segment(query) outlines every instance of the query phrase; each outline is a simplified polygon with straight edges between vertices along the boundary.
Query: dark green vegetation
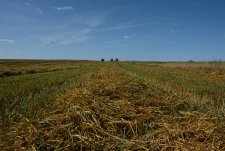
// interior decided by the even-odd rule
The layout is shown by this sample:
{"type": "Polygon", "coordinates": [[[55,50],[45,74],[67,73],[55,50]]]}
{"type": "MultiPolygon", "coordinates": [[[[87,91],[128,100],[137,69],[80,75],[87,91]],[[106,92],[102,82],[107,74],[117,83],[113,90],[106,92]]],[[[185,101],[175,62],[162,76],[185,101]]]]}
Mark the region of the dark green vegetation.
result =
{"type": "MultiPolygon", "coordinates": [[[[203,63],[175,63],[171,64],[165,63],[118,62],[68,62],[38,62],[41,68],[36,70],[44,73],[27,74],[27,71],[32,68],[32,63],[19,69],[24,75],[5,77],[0,78],[1,121],[0,134],[0,148],[7,150],[118,150],[225,150],[225,128],[224,124],[225,112],[225,73],[224,68],[209,66],[203,63]],[[60,70],[51,70],[54,67],[60,70]],[[77,68],[77,66],[82,66],[82,68],[77,68]]],[[[37,66],[35,61],[33,66],[37,66]]]]}

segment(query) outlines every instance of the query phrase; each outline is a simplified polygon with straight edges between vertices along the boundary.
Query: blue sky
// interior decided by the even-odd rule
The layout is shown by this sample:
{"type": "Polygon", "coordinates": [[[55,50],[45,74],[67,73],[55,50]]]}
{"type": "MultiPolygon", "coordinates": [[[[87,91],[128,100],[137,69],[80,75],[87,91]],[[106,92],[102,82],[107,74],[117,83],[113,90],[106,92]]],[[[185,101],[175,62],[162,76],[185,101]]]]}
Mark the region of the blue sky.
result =
{"type": "Polygon", "coordinates": [[[220,59],[225,60],[225,0],[0,0],[0,59],[11,58],[18,59],[87,59],[94,60],[116,58],[123,60],[182,61],[191,60],[211,60],[220,59]]]}

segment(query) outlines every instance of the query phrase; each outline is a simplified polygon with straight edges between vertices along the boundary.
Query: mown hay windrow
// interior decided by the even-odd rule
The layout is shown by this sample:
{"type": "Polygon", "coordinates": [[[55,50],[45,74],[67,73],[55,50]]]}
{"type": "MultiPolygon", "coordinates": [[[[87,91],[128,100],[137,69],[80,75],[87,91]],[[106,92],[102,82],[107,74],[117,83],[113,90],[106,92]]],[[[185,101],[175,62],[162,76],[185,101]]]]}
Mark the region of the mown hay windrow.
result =
{"type": "Polygon", "coordinates": [[[20,122],[11,128],[11,134],[16,136],[14,140],[10,140],[1,144],[8,149],[41,150],[77,150],[81,149],[86,150],[224,150],[225,144],[225,126],[210,113],[202,113],[198,111],[190,111],[183,108],[187,103],[178,99],[176,103],[172,103],[168,100],[163,100],[164,98],[156,91],[150,87],[143,81],[125,73],[120,68],[115,65],[109,65],[96,72],[86,76],[76,85],[64,95],[59,97],[51,108],[40,116],[41,118],[31,122],[24,117],[20,122]]]}

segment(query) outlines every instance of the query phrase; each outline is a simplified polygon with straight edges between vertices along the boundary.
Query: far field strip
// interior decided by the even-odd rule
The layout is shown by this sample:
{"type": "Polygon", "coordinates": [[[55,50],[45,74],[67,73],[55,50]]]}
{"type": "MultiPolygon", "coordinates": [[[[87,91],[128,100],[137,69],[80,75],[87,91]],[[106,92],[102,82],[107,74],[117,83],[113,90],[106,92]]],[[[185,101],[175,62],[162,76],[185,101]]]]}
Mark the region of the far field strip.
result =
{"type": "Polygon", "coordinates": [[[4,135],[8,137],[6,138],[1,134],[0,147],[10,150],[18,149],[33,150],[179,150],[183,149],[190,150],[221,150],[225,149],[225,135],[225,129],[223,121],[219,120],[212,110],[201,110],[201,106],[185,100],[167,92],[154,84],[152,85],[144,79],[128,72],[127,68],[132,68],[128,64],[118,63],[107,63],[101,63],[101,68],[85,74],[64,93],[58,96],[51,105],[46,108],[42,108],[42,112],[37,113],[36,119],[29,119],[25,116],[18,117],[18,121],[6,129],[4,135]]]}
{"type": "Polygon", "coordinates": [[[18,61],[16,62],[0,62],[0,78],[4,77],[17,76],[31,74],[43,73],[59,71],[67,70],[71,70],[80,68],[84,68],[92,65],[97,62],[91,61],[93,62],[89,61],[35,61],[18,61]]]}

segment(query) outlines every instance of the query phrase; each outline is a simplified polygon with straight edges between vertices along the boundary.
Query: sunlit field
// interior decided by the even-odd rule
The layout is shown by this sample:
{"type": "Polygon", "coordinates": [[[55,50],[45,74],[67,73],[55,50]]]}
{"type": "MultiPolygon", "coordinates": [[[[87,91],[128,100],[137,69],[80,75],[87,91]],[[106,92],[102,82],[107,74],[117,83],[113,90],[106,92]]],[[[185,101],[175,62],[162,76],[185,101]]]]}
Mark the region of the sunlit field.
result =
{"type": "Polygon", "coordinates": [[[225,150],[225,71],[223,62],[151,62],[109,62],[87,61],[22,61],[5,60],[0,62],[0,146],[1,150],[221,150],[225,150]]]}

